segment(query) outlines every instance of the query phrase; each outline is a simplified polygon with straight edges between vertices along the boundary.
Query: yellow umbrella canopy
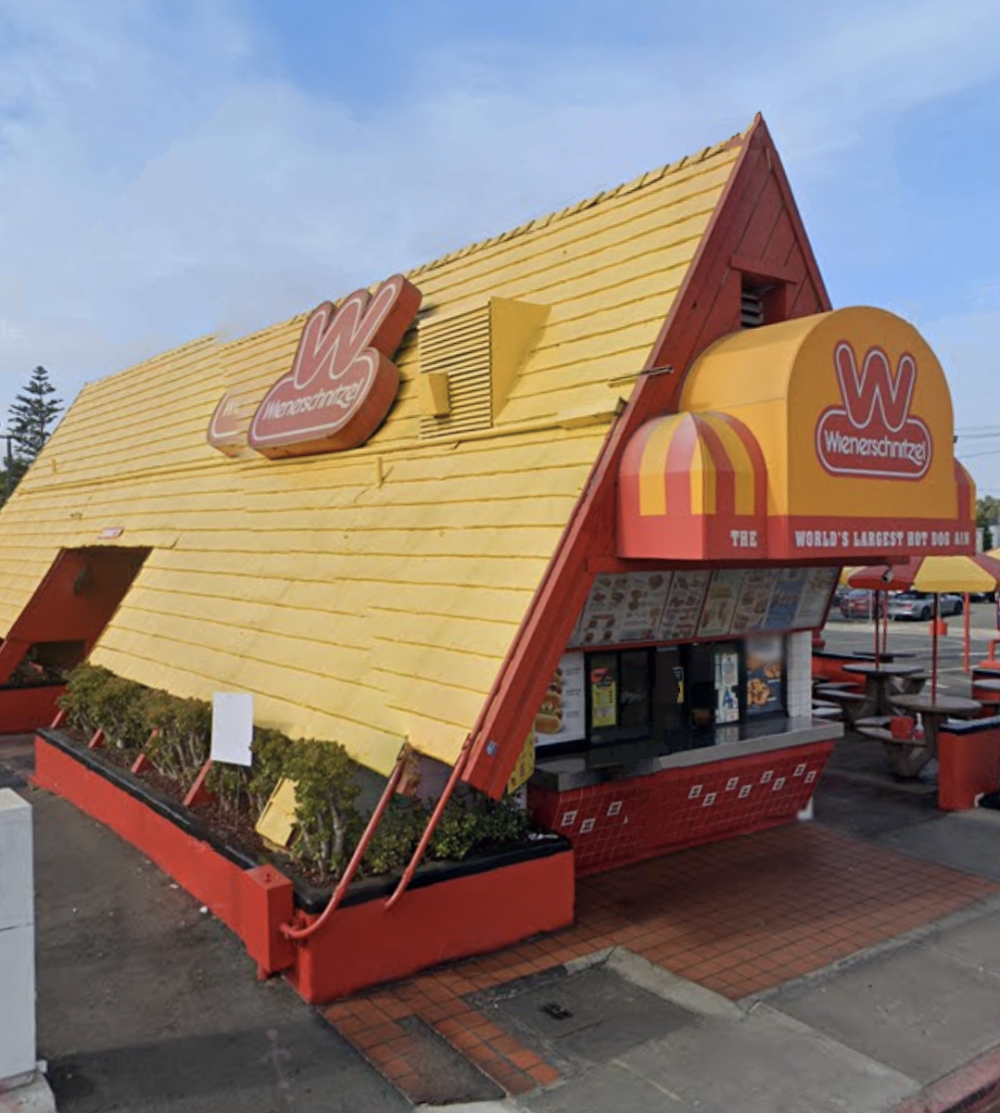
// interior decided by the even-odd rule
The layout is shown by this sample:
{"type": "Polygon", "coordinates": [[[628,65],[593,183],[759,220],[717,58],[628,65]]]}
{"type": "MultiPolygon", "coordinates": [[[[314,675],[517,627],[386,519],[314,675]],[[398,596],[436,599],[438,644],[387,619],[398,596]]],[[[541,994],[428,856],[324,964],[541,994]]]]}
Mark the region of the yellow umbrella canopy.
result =
{"type": "Polygon", "coordinates": [[[997,562],[997,569],[993,572],[978,562],[976,558],[964,556],[925,557],[913,580],[913,586],[916,590],[934,593],[957,592],[983,592],[996,590],[1000,569],[1000,561],[997,562]]]}
{"type": "Polygon", "coordinates": [[[912,589],[935,594],[946,593],[984,592],[996,590],[1000,580],[1000,560],[989,555],[980,554],[973,556],[928,556],[921,558],[911,558],[902,564],[889,567],[882,565],[855,570],[849,577],[850,586],[881,590],[899,590],[912,589]]]}

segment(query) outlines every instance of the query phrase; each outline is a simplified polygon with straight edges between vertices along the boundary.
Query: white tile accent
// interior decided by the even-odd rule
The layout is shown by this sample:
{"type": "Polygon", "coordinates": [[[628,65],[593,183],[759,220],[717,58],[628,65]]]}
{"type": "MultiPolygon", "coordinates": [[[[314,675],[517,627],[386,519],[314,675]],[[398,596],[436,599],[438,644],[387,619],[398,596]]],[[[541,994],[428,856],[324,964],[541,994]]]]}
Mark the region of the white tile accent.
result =
{"type": "Polygon", "coordinates": [[[796,766],[793,774],[796,779],[803,776],[805,772],[806,768],[806,763],[801,763],[796,766]]]}
{"type": "Polygon", "coordinates": [[[786,782],[785,778],[782,777],[775,780],[772,786],[772,791],[780,791],[784,786],[786,782]]]}
{"type": "Polygon", "coordinates": [[[811,710],[812,694],[811,662],[812,658],[812,631],[802,631],[788,635],[787,640],[786,696],[789,715],[793,717],[801,717],[808,716],[811,710]]]}
{"type": "Polygon", "coordinates": [[[744,799],[750,795],[752,789],[752,785],[746,784],[741,787],[738,795],[740,799],[744,799]]]}
{"type": "Polygon", "coordinates": [[[586,834],[591,832],[594,828],[596,821],[594,818],[588,818],[581,823],[580,830],[580,834],[586,834]]]}
{"type": "Polygon", "coordinates": [[[701,796],[704,786],[700,784],[692,786],[689,792],[689,800],[697,799],[701,796]]]}
{"type": "Polygon", "coordinates": [[[572,826],[576,819],[578,813],[575,809],[574,811],[569,811],[564,813],[561,820],[561,827],[565,827],[572,826]]]}
{"type": "Polygon", "coordinates": [[[725,789],[727,792],[732,791],[738,786],[739,782],[739,777],[732,777],[727,781],[725,789]]]}
{"type": "Polygon", "coordinates": [[[817,774],[815,770],[808,772],[805,778],[805,783],[809,784],[813,783],[816,779],[817,774]]]}
{"type": "Polygon", "coordinates": [[[774,772],[773,770],[767,770],[761,775],[760,782],[762,784],[767,784],[771,782],[773,778],[774,772]]]}
{"type": "Polygon", "coordinates": [[[713,805],[716,799],[717,795],[715,792],[706,794],[703,800],[702,805],[704,807],[709,807],[713,805]]]}
{"type": "Polygon", "coordinates": [[[607,812],[607,816],[615,816],[620,813],[623,805],[623,801],[614,801],[609,806],[607,812]]]}

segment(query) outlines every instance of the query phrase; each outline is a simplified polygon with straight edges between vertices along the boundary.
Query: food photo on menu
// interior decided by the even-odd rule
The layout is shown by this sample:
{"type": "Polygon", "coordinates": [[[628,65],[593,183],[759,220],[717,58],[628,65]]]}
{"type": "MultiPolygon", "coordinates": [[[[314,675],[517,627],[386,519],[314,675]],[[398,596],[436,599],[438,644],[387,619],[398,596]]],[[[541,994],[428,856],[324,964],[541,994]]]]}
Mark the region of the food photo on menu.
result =
{"type": "Polygon", "coordinates": [[[750,716],[782,712],[784,706],[784,642],[780,636],[763,636],[746,639],[746,698],[747,712],[750,716]]]}
{"type": "Polygon", "coordinates": [[[537,745],[543,746],[566,741],[576,741],[585,737],[584,678],[584,657],[582,653],[567,653],[562,657],[559,665],[549,683],[535,719],[534,727],[537,745]]]}

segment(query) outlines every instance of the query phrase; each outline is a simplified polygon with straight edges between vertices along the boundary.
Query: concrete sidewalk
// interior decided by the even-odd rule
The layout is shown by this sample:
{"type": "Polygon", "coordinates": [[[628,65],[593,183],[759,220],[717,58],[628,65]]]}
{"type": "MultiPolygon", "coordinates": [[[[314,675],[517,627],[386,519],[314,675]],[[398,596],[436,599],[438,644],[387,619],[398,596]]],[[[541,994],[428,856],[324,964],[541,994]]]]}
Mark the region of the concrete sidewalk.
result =
{"type": "Polygon", "coordinates": [[[438,971],[318,1011],[306,1007],[279,979],[260,984],[238,941],[136,851],[62,801],[26,786],[30,745],[0,740],[0,780],[22,792],[35,808],[38,922],[39,1037],[59,1107],[66,1113],[126,1110],[172,1113],[407,1109],[413,1098],[459,1111],[513,1109],[581,1113],[816,1111],[965,1110],[1000,1108],[1000,999],[1000,814],[985,812],[946,816],[932,808],[926,794],[829,778],[817,795],[817,822],[679,854],[581,883],[578,923],[571,931],[438,971]]]}

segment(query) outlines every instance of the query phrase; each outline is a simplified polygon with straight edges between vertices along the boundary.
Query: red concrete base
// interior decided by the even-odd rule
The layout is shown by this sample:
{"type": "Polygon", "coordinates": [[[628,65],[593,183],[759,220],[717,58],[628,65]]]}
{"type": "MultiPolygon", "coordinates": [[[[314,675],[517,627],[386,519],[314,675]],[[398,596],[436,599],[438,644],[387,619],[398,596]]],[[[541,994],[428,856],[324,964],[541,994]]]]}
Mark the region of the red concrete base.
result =
{"type": "Polygon", "coordinates": [[[760,830],[792,821],[807,806],[835,742],[825,741],[772,752],[663,771],[650,775],[561,792],[530,787],[529,806],[535,821],[570,839],[576,852],[577,873],[581,875],[607,870],[673,850],[760,830]]]}
{"type": "Polygon", "coordinates": [[[573,923],[575,884],[572,850],[565,850],[550,856],[461,877],[421,888],[411,888],[397,905],[387,912],[383,898],[339,908],[315,938],[307,940],[289,977],[302,997],[312,1003],[328,1002],[377,984],[397,980],[441,963],[503,948],[539,933],[557,930],[573,923]]]}
{"type": "Polygon", "coordinates": [[[291,882],[272,867],[249,868],[232,860],[208,842],[182,829],[177,822],[41,735],[36,735],[36,784],[62,796],[136,846],[230,927],[241,939],[264,973],[283,971],[305,1000],[317,1004],[451,960],[494,950],[572,923],[574,899],[573,853],[561,839],[548,850],[543,842],[523,861],[509,855],[508,864],[444,876],[442,870],[418,871],[411,888],[391,911],[386,911],[383,893],[361,901],[350,891],[345,903],[314,936],[295,944],[283,938],[279,926],[292,920],[295,894],[291,882]]]}
{"type": "Polygon", "coordinates": [[[1000,788],[1000,720],[993,718],[958,725],[952,730],[942,725],[938,738],[938,806],[944,810],[962,810],[974,807],[977,795],[995,792],[1000,788]]]}
{"type": "Polygon", "coordinates": [[[65,684],[44,686],[0,689],[0,735],[29,733],[51,724],[58,711],[57,702],[65,690],[65,684]]]}

